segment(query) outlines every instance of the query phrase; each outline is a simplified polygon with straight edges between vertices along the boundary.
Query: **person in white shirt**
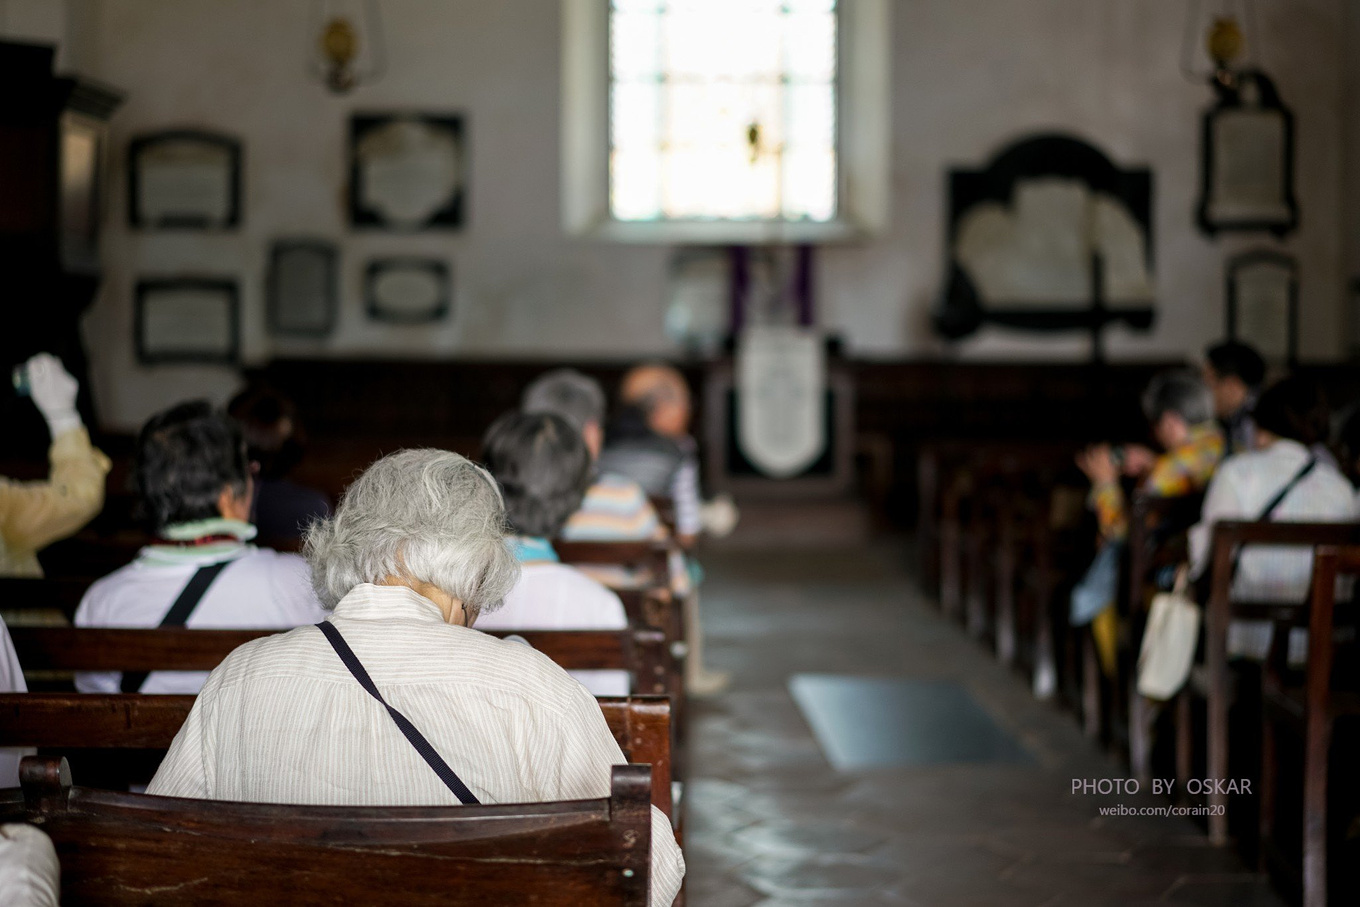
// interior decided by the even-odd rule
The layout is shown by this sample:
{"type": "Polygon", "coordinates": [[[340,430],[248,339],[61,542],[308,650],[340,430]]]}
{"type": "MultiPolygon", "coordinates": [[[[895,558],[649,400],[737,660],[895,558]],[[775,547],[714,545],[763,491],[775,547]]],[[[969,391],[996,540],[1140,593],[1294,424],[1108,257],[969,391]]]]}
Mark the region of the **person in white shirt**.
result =
{"type": "MultiPolygon", "coordinates": [[[[256,528],[247,521],[251,508],[252,476],[241,431],[234,421],[202,400],[178,405],[149,419],[139,435],[134,466],[135,483],[157,540],[142,549],[134,561],[91,585],[73,617],[76,626],[138,628],[177,625],[203,629],[244,628],[290,628],[318,621],[324,613],[312,589],[308,567],[302,557],[257,548],[250,544],[256,528]]],[[[85,672],[76,674],[76,689],[87,692],[197,693],[207,676],[206,672],[159,672],[143,675],[85,672]]]]}
{"type": "Polygon", "coordinates": [[[23,823],[0,824],[0,903],[10,907],[59,907],[60,867],[53,843],[43,831],[35,826],[23,823]]]}
{"type": "MultiPolygon", "coordinates": [[[[22,693],[27,692],[26,682],[11,639],[4,621],[0,617],[0,693],[22,693]]],[[[0,788],[15,787],[19,784],[19,763],[22,758],[35,752],[33,748],[8,747],[0,749],[0,788]]]]}
{"type": "MultiPolygon", "coordinates": [[[[1190,530],[1191,575],[1203,576],[1210,566],[1213,524],[1221,520],[1269,520],[1279,522],[1360,522],[1360,507],[1349,481],[1329,462],[1317,456],[1312,447],[1325,441],[1328,424],[1326,404],[1317,386],[1305,379],[1290,376],[1264,391],[1254,408],[1256,450],[1230,457],[1221,464],[1207,490],[1200,523],[1190,530]],[[1285,494],[1269,514],[1264,511],[1281,492],[1285,494]]],[[[1304,546],[1246,546],[1241,554],[1232,587],[1232,599],[1240,601],[1304,602],[1311,582],[1312,551],[1304,546]]],[[[1229,634],[1229,654],[1260,659],[1268,652],[1271,636],[1271,624],[1257,621],[1234,621],[1229,634]]],[[[1307,635],[1299,630],[1290,639],[1290,661],[1302,661],[1307,635]]]]}
{"type": "MultiPolygon", "coordinates": [[[[520,574],[506,540],[504,507],[496,484],[486,472],[457,454],[435,450],[405,450],[378,460],[351,485],[334,515],[309,527],[305,549],[318,595],[331,611],[324,630],[309,626],[246,644],[232,653],[211,675],[146,792],[157,795],[274,803],[350,805],[455,805],[466,802],[507,803],[599,798],[609,795],[611,766],[626,763],[594,698],[562,669],[530,647],[472,630],[481,617],[495,611],[520,574]],[[463,786],[462,795],[415,748],[388,712],[359,682],[339,653],[346,644],[385,701],[404,715],[463,786]]],[[[684,862],[667,818],[652,806],[651,904],[670,906],[684,876],[684,862]]]]}
{"type": "MultiPolygon", "coordinates": [[[[592,476],[592,458],[579,431],[557,414],[511,412],[498,419],[487,432],[483,444],[483,461],[502,489],[508,521],[514,534],[511,547],[522,567],[520,580],[506,597],[505,606],[481,619],[480,628],[501,630],[622,629],[629,625],[620,597],[578,569],[561,563],[550,542],[580,505],[592,476]]],[[[596,695],[628,695],[631,683],[626,671],[575,671],[571,674],[596,695]]]]}

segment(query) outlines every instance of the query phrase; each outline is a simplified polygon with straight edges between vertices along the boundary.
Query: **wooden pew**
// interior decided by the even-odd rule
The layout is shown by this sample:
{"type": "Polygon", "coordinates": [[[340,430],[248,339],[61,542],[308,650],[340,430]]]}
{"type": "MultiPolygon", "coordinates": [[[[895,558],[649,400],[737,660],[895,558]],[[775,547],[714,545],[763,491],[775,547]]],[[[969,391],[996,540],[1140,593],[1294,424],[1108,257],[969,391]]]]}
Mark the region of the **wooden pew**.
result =
{"type": "Polygon", "coordinates": [[[671,662],[667,665],[668,687],[676,693],[674,703],[678,720],[684,713],[684,663],[688,653],[682,604],[670,586],[670,557],[675,549],[673,543],[665,541],[578,542],[555,540],[553,545],[563,563],[578,567],[616,567],[648,578],[641,586],[610,585],[623,604],[631,626],[656,629],[664,633],[671,662]]]}
{"type": "Polygon", "coordinates": [[[1122,641],[1115,694],[1112,698],[1116,727],[1122,726],[1125,732],[1130,766],[1136,778],[1146,784],[1151,777],[1152,714],[1147,701],[1136,692],[1136,664],[1152,589],[1150,581],[1159,569],[1181,565],[1188,558],[1187,531],[1199,520],[1203,505],[1203,493],[1172,497],[1139,493],[1134,495],[1130,508],[1127,568],[1120,610],[1128,632],[1120,634],[1122,641]],[[1128,710],[1121,715],[1117,710],[1125,703],[1128,710]]]}
{"type": "Polygon", "coordinates": [[[1298,608],[1293,622],[1276,624],[1273,649],[1263,674],[1263,715],[1260,850],[1262,868],[1286,868],[1302,886],[1303,907],[1326,907],[1328,900],[1328,833],[1329,777],[1333,729],[1339,718],[1360,716],[1360,694],[1353,676],[1338,676],[1337,667],[1355,668],[1343,660],[1355,657],[1355,638],[1349,639],[1348,650],[1338,659],[1337,630],[1344,625],[1354,631],[1358,623],[1353,601],[1338,614],[1336,592],[1338,576],[1360,577],[1360,546],[1321,546],[1315,551],[1310,602],[1298,608]],[[1300,738],[1303,746],[1302,848],[1300,868],[1295,869],[1295,861],[1285,857],[1275,841],[1278,783],[1276,730],[1287,729],[1300,738]],[[1292,672],[1287,663],[1288,633],[1294,626],[1307,626],[1309,634],[1308,656],[1301,684],[1285,680],[1292,672]]]}
{"type": "Polygon", "coordinates": [[[553,540],[553,546],[562,562],[575,566],[606,566],[638,571],[648,577],[646,584],[664,588],[669,586],[669,559],[674,546],[671,542],[650,540],[597,542],[593,541],[569,541],[553,540]]]}
{"type": "Polygon", "coordinates": [[[152,542],[152,537],[143,531],[126,528],[108,532],[87,528],[71,537],[54,543],[41,551],[38,556],[46,577],[80,579],[90,582],[126,565],[134,559],[143,546],[152,542]]]}
{"type": "MultiPolygon", "coordinates": [[[[124,629],[20,626],[9,630],[20,662],[26,671],[211,671],[233,650],[248,641],[283,631],[270,629],[222,630],[176,628],[124,629]]],[[[634,676],[634,694],[678,695],[672,660],[663,633],[650,629],[612,631],[489,631],[495,636],[517,635],[567,670],[629,670],[634,676]]]]}
{"type": "MultiPolygon", "coordinates": [[[[1191,695],[1202,695],[1206,702],[1206,779],[1229,779],[1228,715],[1231,696],[1227,643],[1229,625],[1234,618],[1289,623],[1296,619],[1301,602],[1274,602],[1244,603],[1231,600],[1234,552],[1242,545],[1280,545],[1312,548],[1321,545],[1345,545],[1360,542],[1360,524],[1224,521],[1214,525],[1211,552],[1211,590],[1205,616],[1205,658],[1202,667],[1192,672],[1191,679],[1176,701],[1176,724],[1177,776],[1191,778],[1192,752],[1191,695]]],[[[1211,843],[1220,847],[1228,842],[1227,794],[1217,790],[1207,795],[1211,813],[1208,824],[1211,843]]]]}
{"type": "Polygon", "coordinates": [[[54,841],[61,864],[62,903],[68,907],[137,905],[268,904],[470,905],[528,903],[549,907],[627,905],[642,907],[648,903],[650,835],[648,768],[641,766],[615,766],[609,798],[537,804],[440,807],[350,807],[231,803],[110,792],[74,786],[65,759],[28,756],[21,766],[22,787],[0,793],[0,820],[37,823],[54,841]]]}
{"type": "Polygon", "coordinates": [[[922,574],[928,590],[937,592],[944,613],[961,619],[964,615],[965,549],[973,497],[999,479],[1013,485],[1024,476],[1043,475],[1051,481],[1056,474],[1070,468],[1076,447],[1070,443],[1025,441],[1012,439],[984,440],[941,440],[923,445],[917,459],[918,533],[922,574]]]}
{"type": "Polygon", "coordinates": [[[89,587],[89,580],[70,578],[34,578],[0,577],[0,613],[8,622],[14,612],[44,612],[68,621],[72,620],[82,598],[89,587]]]}
{"type": "MultiPolygon", "coordinates": [[[[188,695],[98,694],[92,693],[0,693],[0,747],[34,747],[75,757],[79,750],[167,750],[187,716],[196,698],[188,695]]],[[[652,765],[652,803],[675,821],[671,782],[671,711],[668,699],[658,696],[599,698],[600,707],[619,746],[630,763],[652,765]]]]}

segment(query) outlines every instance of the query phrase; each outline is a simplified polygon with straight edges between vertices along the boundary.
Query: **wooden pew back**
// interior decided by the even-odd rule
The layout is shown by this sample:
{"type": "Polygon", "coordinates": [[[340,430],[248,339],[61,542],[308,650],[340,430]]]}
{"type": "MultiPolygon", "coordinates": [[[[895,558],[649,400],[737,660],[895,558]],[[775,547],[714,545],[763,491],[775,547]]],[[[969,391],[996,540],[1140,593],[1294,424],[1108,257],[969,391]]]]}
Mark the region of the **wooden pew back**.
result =
{"type": "Polygon", "coordinates": [[[62,904],[111,907],[258,903],[412,905],[480,905],[492,903],[532,903],[536,905],[645,905],[648,900],[650,829],[647,769],[641,766],[615,766],[609,798],[537,804],[440,807],[350,807],[228,803],[109,792],[73,786],[65,759],[29,756],[20,768],[24,788],[0,804],[0,819],[38,823],[53,840],[62,866],[62,904]]]}
{"type": "MultiPolygon", "coordinates": [[[[1286,681],[1288,644],[1280,639],[1291,624],[1276,624],[1277,640],[1263,676],[1263,701],[1265,709],[1262,743],[1262,771],[1260,821],[1260,862],[1263,867],[1283,869],[1294,884],[1301,884],[1304,907],[1324,907],[1328,902],[1329,842],[1341,853],[1334,822],[1329,817],[1334,792],[1331,767],[1345,764],[1344,757],[1333,751],[1334,728],[1339,718],[1360,716],[1360,697],[1353,665],[1338,663],[1338,629],[1356,630],[1355,602],[1337,603],[1337,583],[1339,576],[1360,577],[1360,545],[1318,546],[1314,555],[1310,603],[1300,608],[1299,624],[1306,622],[1309,632],[1307,661],[1301,686],[1286,681]],[[1302,848],[1282,847],[1275,834],[1281,776],[1276,723],[1282,721],[1302,738],[1302,848]]],[[[1340,662],[1354,656],[1354,635],[1347,640],[1348,652],[1342,653],[1340,662]]]]}
{"type": "MultiPolygon", "coordinates": [[[[1234,617],[1288,622],[1298,614],[1299,602],[1259,603],[1245,604],[1231,600],[1234,554],[1241,546],[1254,544],[1309,547],[1360,543],[1360,524],[1284,522],[1223,521],[1215,524],[1211,544],[1211,589],[1205,615],[1205,654],[1204,671],[1207,718],[1206,778],[1229,778],[1228,752],[1229,672],[1227,646],[1229,626],[1234,617]]],[[[1211,843],[1221,846],[1228,841],[1227,794],[1215,791],[1207,798],[1211,809],[1209,825],[1211,843]]],[[[1178,761],[1183,771],[1188,760],[1188,701],[1182,692],[1181,734],[1178,749],[1178,761]]]]}
{"type": "MultiPolygon", "coordinates": [[[[0,693],[0,747],[35,747],[73,756],[79,750],[167,750],[187,717],[196,697],[187,695],[47,693],[0,693]]],[[[629,763],[652,765],[652,802],[668,816],[673,816],[670,736],[671,708],[665,697],[606,697],[598,700],[611,731],[629,763]]]]}
{"type": "Polygon", "coordinates": [[[576,541],[554,540],[553,546],[563,563],[578,566],[614,566],[648,572],[656,584],[665,586],[669,573],[669,556],[673,547],[670,542],[645,540],[633,541],[576,541]]]}
{"type": "MultiPolygon", "coordinates": [[[[20,663],[28,671],[211,671],[234,649],[247,642],[281,631],[275,630],[217,630],[177,628],[138,629],[55,627],[12,627],[10,631],[20,663]]],[[[566,670],[627,670],[634,674],[634,693],[670,695],[674,674],[664,635],[657,630],[625,630],[553,631],[489,631],[494,636],[518,635],[566,670]]]]}
{"type": "Polygon", "coordinates": [[[74,578],[55,578],[0,577],[0,615],[8,616],[16,611],[47,612],[59,613],[66,621],[72,620],[82,598],[89,587],[90,580],[74,578]]]}

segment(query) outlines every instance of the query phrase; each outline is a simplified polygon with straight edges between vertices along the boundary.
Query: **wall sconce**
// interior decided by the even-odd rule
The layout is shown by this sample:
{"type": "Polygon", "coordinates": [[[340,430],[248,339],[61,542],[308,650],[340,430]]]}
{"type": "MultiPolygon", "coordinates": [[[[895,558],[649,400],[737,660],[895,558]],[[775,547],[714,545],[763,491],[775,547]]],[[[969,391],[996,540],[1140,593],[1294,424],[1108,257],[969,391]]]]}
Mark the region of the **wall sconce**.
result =
{"type": "Polygon", "coordinates": [[[376,0],[314,0],[311,33],[313,42],[312,71],[335,94],[347,93],[359,85],[374,82],[382,76],[386,65],[380,14],[376,0]]]}
{"type": "Polygon", "coordinates": [[[1259,33],[1254,0],[1216,0],[1214,9],[1206,13],[1203,0],[1195,0],[1190,5],[1183,38],[1181,67],[1186,79],[1199,84],[1207,83],[1229,90],[1236,90],[1242,74],[1253,66],[1243,59],[1244,52],[1259,47],[1259,33]],[[1211,68],[1205,71],[1202,61],[1196,64],[1194,49],[1197,34],[1203,33],[1203,48],[1211,68]],[[1244,23],[1251,33],[1251,40],[1247,39],[1244,23]]]}

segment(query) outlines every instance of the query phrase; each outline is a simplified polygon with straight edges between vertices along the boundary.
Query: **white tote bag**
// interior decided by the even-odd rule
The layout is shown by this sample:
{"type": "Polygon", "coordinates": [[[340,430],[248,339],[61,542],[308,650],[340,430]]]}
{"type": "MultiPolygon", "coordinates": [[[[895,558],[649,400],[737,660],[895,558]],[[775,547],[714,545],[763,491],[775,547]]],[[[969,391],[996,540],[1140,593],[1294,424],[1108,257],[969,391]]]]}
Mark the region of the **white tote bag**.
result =
{"type": "Polygon", "coordinates": [[[1137,691],[1150,699],[1165,701],[1174,697],[1184,685],[1189,676],[1198,642],[1201,614],[1199,606],[1186,595],[1187,571],[1182,567],[1172,592],[1159,594],[1154,597],[1142,641],[1138,662],[1137,691]]]}

